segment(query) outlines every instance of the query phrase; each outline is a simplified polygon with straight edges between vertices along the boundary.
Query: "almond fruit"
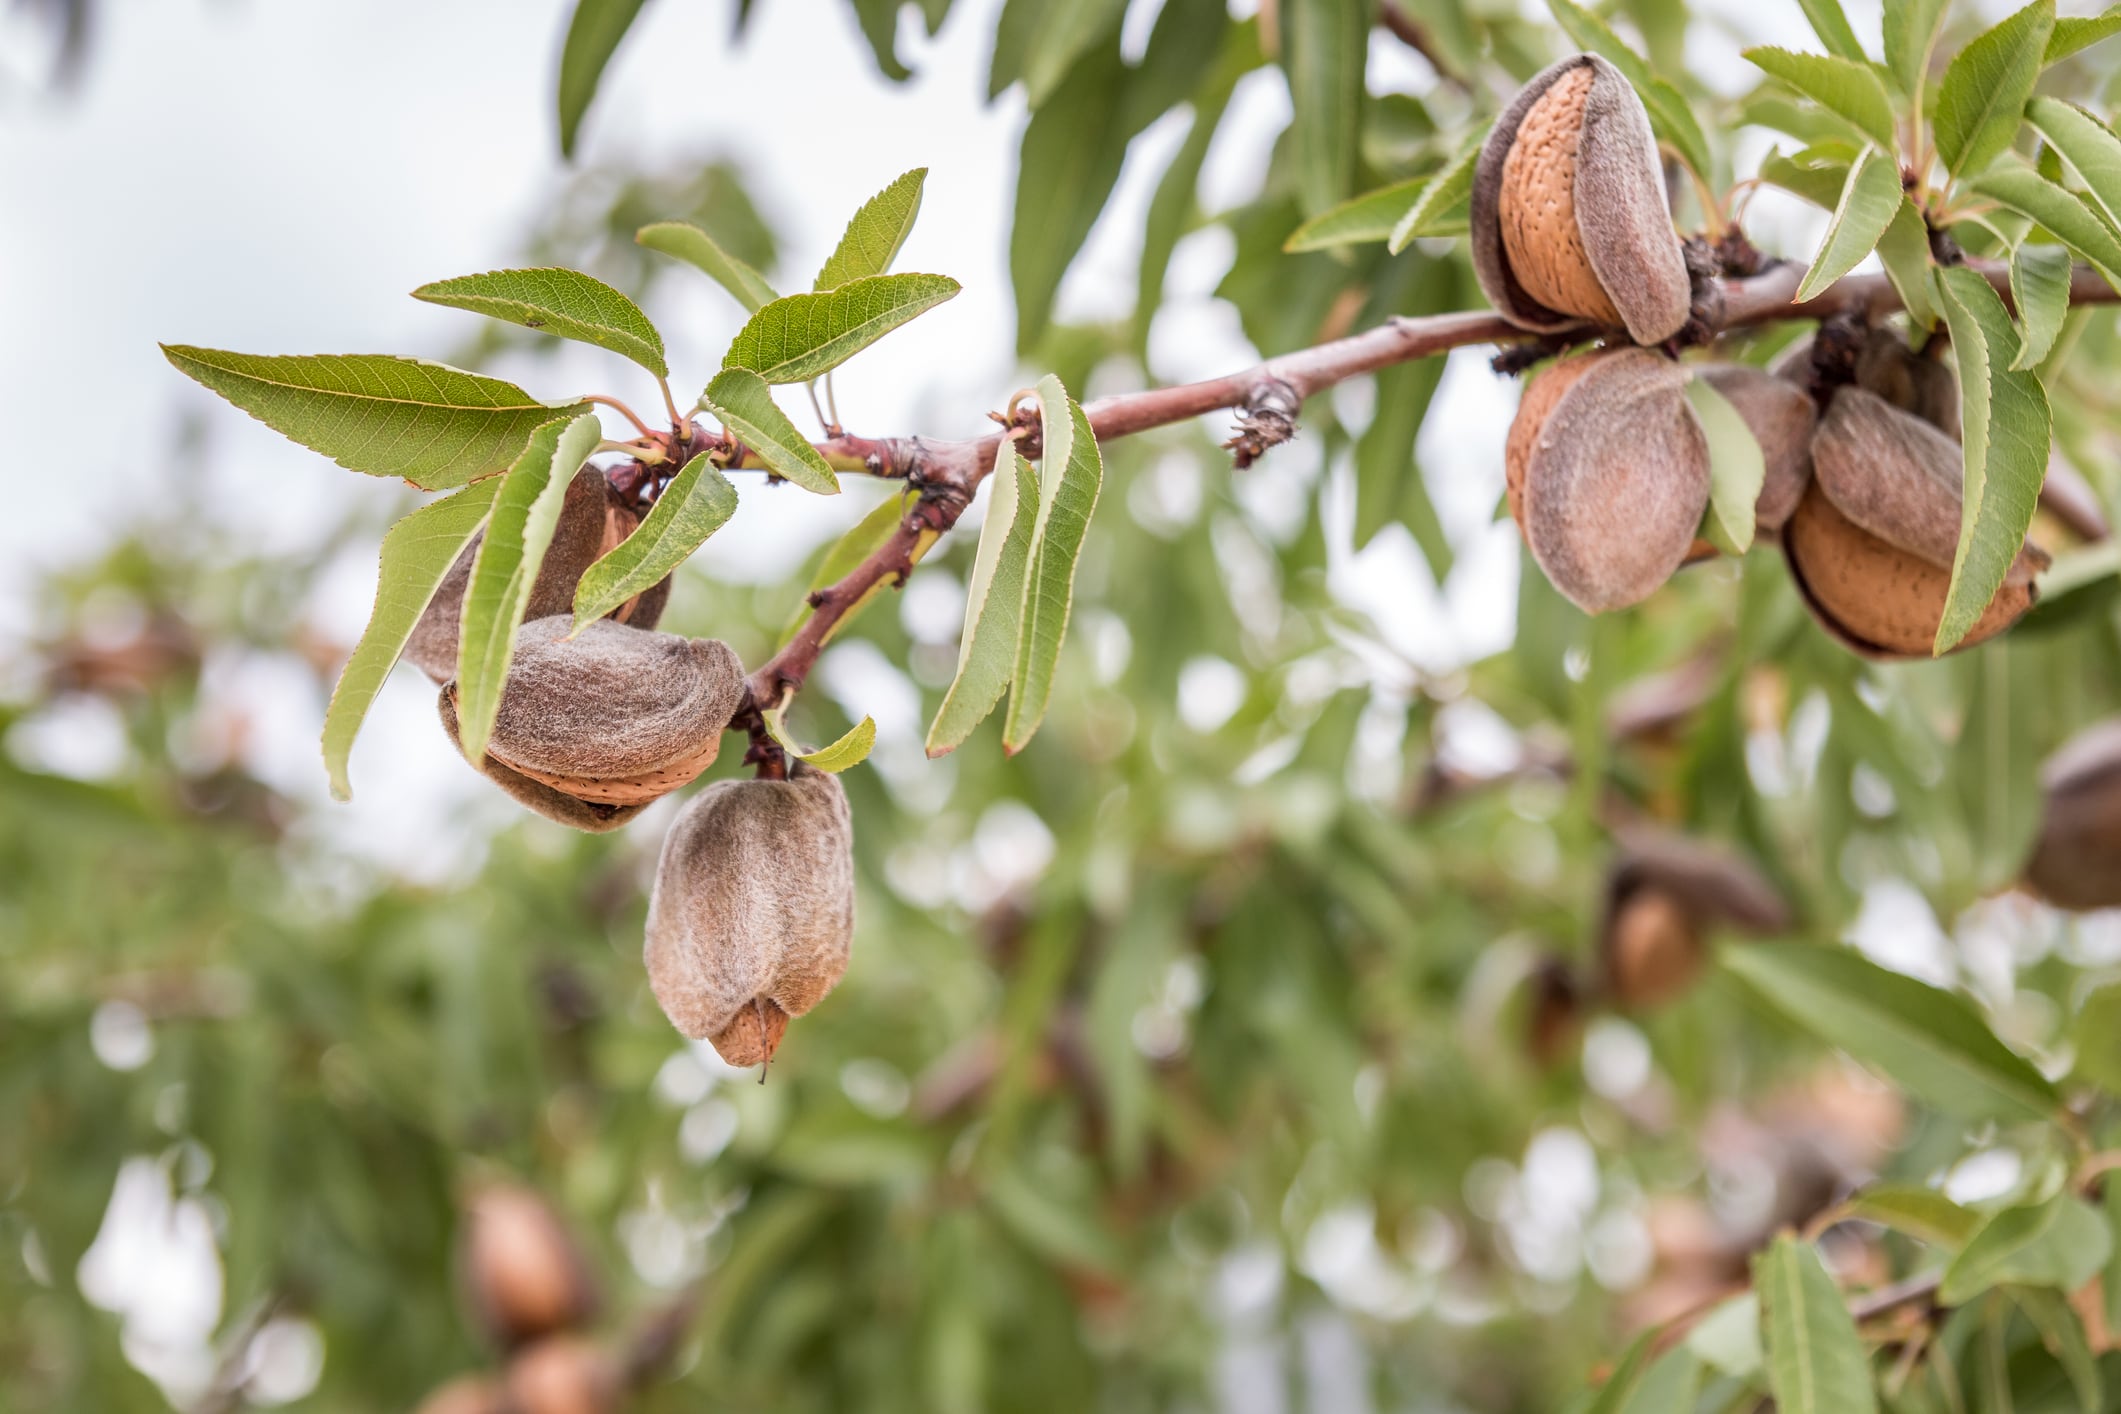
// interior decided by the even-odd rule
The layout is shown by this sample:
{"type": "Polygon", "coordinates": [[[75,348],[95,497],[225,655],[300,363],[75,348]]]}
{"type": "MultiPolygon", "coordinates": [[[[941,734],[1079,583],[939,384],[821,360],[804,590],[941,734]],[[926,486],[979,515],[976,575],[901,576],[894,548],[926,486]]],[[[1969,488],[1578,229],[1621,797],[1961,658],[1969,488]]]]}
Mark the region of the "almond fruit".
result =
{"type": "Polygon", "coordinates": [[[2045,800],[2040,832],[2025,871],[2025,882],[2054,906],[2079,912],[2121,906],[2121,719],[2110,719],[2079,733],[2048,759],[2041,774],[2045,800]]]}

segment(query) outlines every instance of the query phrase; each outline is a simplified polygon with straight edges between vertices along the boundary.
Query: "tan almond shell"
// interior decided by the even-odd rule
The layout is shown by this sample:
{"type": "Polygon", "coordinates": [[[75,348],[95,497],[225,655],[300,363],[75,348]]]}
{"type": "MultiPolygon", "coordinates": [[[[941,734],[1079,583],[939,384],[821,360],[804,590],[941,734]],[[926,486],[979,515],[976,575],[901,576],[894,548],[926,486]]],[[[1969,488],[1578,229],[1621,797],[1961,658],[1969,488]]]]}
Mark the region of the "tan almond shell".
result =
{"type": "Polygon", "coordinates": [[[1494,308],[1518,327],[1545,332],[1591,323],[1624,326],[1636,343],[1657,344],[1677,333],[1690,315],[1691,285],[1673,224],[1647,112],[1623,76],[1601,57],[1582,53],[1559,62],[1534,77],[1498,119],[1477,160],[1471,202],[1472,257],[1477,278],[1494,308]]]}
{"type": "Polygon", "coordinates": [[[2045,804],[2040,832],[2024,874],[2027,885],[2054,906],[2075,911],[2121,907],[2121,717],[2098,723],[2079,733],[2049,758],[2042,771],[2045,804]]]}
{"type": "Polygon", "coordinates": [[[1659,588],[1686,559],[1709,497],[1709,456],[1705,436],[1682,392],[1687,374],[1674,362],[1641,348],[1622,348],[1591,356],[1528,438],[1520,496],[1525,537],[1536,561],[1561,593],[1589,613],[1605,612],[1639,602],[1659,588]]]}
{"type": "Polygon", "coordinates": [[[718,640],[691,639],[598,619],[570,638],[571,618],[561,615],[522,624],[487,751],[511,770],[585,801],[624,805],[650,801],[696,778],[717,757],[721,735],[745,694],[745,674],[733,650],[718,640]]]}
{"type": "Polygon", "coordinates": [[[775,1051],[791,1017],[802,1015],[826,995],[846,970],[853,930],[854,892],[851,815],[838,778],[796,762],[788,779],[719,781],[686,804],[665,840],[648,911],[644,956],[652,991],[677,1030],[690,1037],[709,1039],[726,1062],[740,1066],[762,1063],[775,1051]]]}
{"type": "Polygon", "coordinates": [[[1524,530],[1523,491],[1525,476],[1539,432],[1563,394],[1597,362],[1597,353],[1566,358],[1541,371],[1525,385],[1517,411],[1507,434],[1505,448],[1506,499],[1514,521],[1524,530]]]}
{"type": "MultiPolygon", "coordinates": [[[[482,761],[471,764],[517,803],[554,822],[589,833],[607,833],[625,825],[647,808],[648,801],[622,806],[584,801],[510,769],[489,753],[482,761]]],[[[455,705],[453,681],[439,693],[438,710],[447,735],[462,754],[461,740],[455,705]]]]}
{"type": "MultiPolygon", "coordinates": [[[[525,620],[572,613],[575,591],[584,572],[597,560],[621,543],[637,525],[640,517],[618,500],[602,470],[585,464],[570,482],[556,526],[526,607],[525,620]]],[[[463,598],[477,551],[484,540],[482,530],[468,543],[443,578],[408,639],[402,656],[423,670],[439,685],[456,675],[463,598]]],[[[654,628],[667,602],[671,581],[669,577],[623,604],[608,617],[643,628],[654,628]]]]}
{"type": "Polygon", "coordinates": [[[1812,442],[1817,416],[1813,402],[1800,388],[1757,367],[1733,364],[1698,365],[1694,372],[1732,403],[1763,450],[1764,480],[1755,508],[1756,528],[1772,532],[1779,531],[1799,501],[1812,475],[1812,442]]]}

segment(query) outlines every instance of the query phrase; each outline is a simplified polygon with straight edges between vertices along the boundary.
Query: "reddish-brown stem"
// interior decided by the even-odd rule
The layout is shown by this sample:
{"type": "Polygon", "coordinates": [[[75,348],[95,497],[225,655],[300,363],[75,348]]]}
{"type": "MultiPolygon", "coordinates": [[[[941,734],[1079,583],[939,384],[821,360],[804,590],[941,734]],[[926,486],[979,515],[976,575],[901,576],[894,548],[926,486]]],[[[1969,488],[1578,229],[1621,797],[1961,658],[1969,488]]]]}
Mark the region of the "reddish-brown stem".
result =
{"type": "Polygon", "coordinates": [[[591,394],[584,397],[583,401],[610,407],[617,411],[636,427],[642,437],[652,437],[656,435],[647,423],[624,402],[608,396],[591,394]]]}

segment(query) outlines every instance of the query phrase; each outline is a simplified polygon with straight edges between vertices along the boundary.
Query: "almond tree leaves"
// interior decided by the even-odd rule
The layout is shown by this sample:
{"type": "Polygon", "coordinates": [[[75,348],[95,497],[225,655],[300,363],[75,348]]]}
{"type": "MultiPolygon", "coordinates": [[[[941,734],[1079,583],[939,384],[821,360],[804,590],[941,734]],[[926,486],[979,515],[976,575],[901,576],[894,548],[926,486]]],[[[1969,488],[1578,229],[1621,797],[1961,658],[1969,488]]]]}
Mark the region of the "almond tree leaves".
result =
{"type": "Polygon", "coordinates": [[[1965,474],[1962,527],[1945,608],[1935,642],[1935,652],[1947,652],[1972,629],[2004,580],[2025,538],[2046,472],[2053,418],[2043,387],[2034,373],[2012,369],[2019,344],[2000,299],[1983,276],[1962,266],[1938,272],[1940,299],[1960,368],[1961,426],[1965,474]]]}
{"type": "Polygon", "coordinates": [[[1062,278],[1102,210],[1119,176],[1129,138],[1126,92],[1129,73],[1114,40],[1091,49],[1070,69],[1067,81],[1033,112],[1022,139],[1010,238],[1009,262],[1017,309],[1019,351],[1029,350],[1045,335],[1062,278]]]}
{"type": "Polygon", "coordinates": [[[1479,153],[1488,133],[1485,126],[1470,135],[1453,160],[1435,175],[1390,232],[1387,244],[1388,254],[1398,255],[1417,237],[1452,234],[1463,231],[1479,153]]]}
{"type": "Polygon", "coordinates": [[[669,575],[733,515],[739,501],[735,488],[711,462],[707,453],[695,455],[661,493],[649,513],[623,542],[586,569],[576,590],[573,633],[604,616],[669,575]]]}
{"type": "Polygon", "coordinates": [[[843,772],[867,758],[874,746],[877,732],[873,717],[868,716],[828,746],[806,753],[787,732],[784,707],[763,713],[763,718],[771,736],[786,752],[816,769],[832,774],[843,772]]]}
{"type": "Polygon", "coordinates": [[[1860,134],[1890,153],[1896,142],[1893,106],[1877,73],[1869,64],[1843,58],[1808,54],[1772,47],[1756,47],[1744,51],[1744,57],[1768,74],[1783,81],[1850,123],[1860,134]]]}
{"type": "Polygon", "coordinates": [[[567,422],[551,421],[538,428],[502,482],[464,594],[457,681],[457,706],[462,752],[468,761],[482,760],[500,701],[524,608],[556,527],[569,482],[597,444],[601,430],[594,416],[585,414],[567,422]]]}
{"type": "Polygon", "coordinates": [[[2036,0],[1969,43],[1952,60],[1939,87],[1932,126],[1939,155],[1954,176],[1974,176],[2010,146],[2040,70],[2054,20],[2054,0],[2036,0]]]}
{"type": "Polygon", "coordinates": [[[402,478],[424,490],[452,489],[507,466],[522,452],[539,426],[586,411],[587,404],[550,405],[507,382],[422,360],[384,355],[260,356],[166,344],[162,350],[175,367],[282,434],[355,472],[402,478]]]}
{"type": "Polygon", "coordinates": [[[927,168],[917,168],[900,176],[861,207],[847,226],[837,247],[821,269],[812,288],[821,292],[837,288],[852,280],[886,273],[912,228],[920,208],[927,168]]]}
{"type": "Polygon", "coordinates": [[[1306,214],[1315,215],[1330,209],[1349,195],[1358,161],[1368,37],[1374,10],[1367,0],[1287,0],[1281,11],[1284,30],[1283,56],[1294,112],[1291,128],[1299,195],[1306,214]]]}
{"type": "Polygon", "coordinates": [[[2026,117],[2056,151],[2081,176],[2091,199],[2110,222],[2121,221],[2121,142],[2107,126],[2075,105],[2044,96],[2033,99],[2026,107],[2026,117]]]}
{"type": "Polygon", "coordinates": [[[888,333],[960,292],[959,282],[946,276],[908,273],[857,278],[832,290],[786,296],[759,308],[731,343],[724,364],[752,370],[770,384],[806,382],[827,372],[888,333]]]}
{"type": "Polygon", "coordinates": [[[378,587],[370,620],[341,673],[326,713],[321,746],[334,799],[351,799],[348,758],[366,714],[447,571],[487,519],[502,482],[491,478],[424,506],[398,521],[384,536],[380,549],[378,587]]]}
{"type": "Polygon", "coordinates": [[[411,292],[416,299],[478,313],[543,332],[596,345],[625,356],[660,378],[668,377],[668,369],[662,337],[634,302],[614,287],[583,273],[559,268],[496,271],[430,283],[411,292]]]}
{"type": "Polygon", "coordinates": [[[1894,0],[1883,7],[1882,34],[1886,67],[1901,92],[1912,97],[1921,91],[1939,25],[1945,6],[1945,0],[1894,0]]]}
{"type": "Polygon", "coordinates": [[[2021,243],[2011,257],[2010,280],[2013,300],[2019,312],[2022,332],[2021,346],[2009,369],[2015,373],[2036,370],[2052,348],[2068,313],[2072,260],[2069,252],[2062,247],[2027,243],[2021,243]]]}
{"type": "Polygon", "coordinates": [[[1839,0],[1799,0],[1800,6],[1815,33],[1831,54],[1840,59],[1860,64],[1867,63],[1867,57],[1850,24],[1839,0]]]}
{"type": "Polygon", "coordinates": [[[1765,1313],[1768,1380],[1778,1410],[1786,1414],[1875,1414],[1877,1406],[1866,1352],[1839,1290],[1811,1244],[1786,1235],[1777,1238],[1754,1262],[1754,1285],[1765,1313]]]}
{"type": "Polygon", "coordinates": [[[2075,1291],[2097,1276],[2112,1253],[2113,1236],[2103,1216],[2082,1199],[2065,1190],[2039,1203],[2002,1209],[1977,1230],[1944,1271],[1938,1298],[1947,1305],[1960,1305],[1994,1286],[2006,1283],[2075,1291]]]}
{"type": "Polygon", "coordinates": [[[1624,43],[1604,20],[1572,0],[1547,0],[1548,8],[1571,39],[1584,49],[1598,54],[1619,69],[1641,97],[1658,137],[1672,145],[1697,174],[1707,181],[1712,168],[1707,141],[1685,98],[1668,82],[1655,76],[1645,60],[1624,43]]]}
{"type": "MultiPolygon", "coordinates": [[[[807,586],[806,595],[780,637],[779,646],[785,646],[814,612],[807,595],[836,583],[889,541],[899,530],[913,493],[902,489],[885,498],[837,540],[820,561],[807,586]]],[[[879,580],[854,604],[845,608],[822,640],[827,643],[847,626],[883,588],[886,580],[879,580]]],[[[923,528],[909,557],[916,565],[940,537],[940,532],[923,528]]]]}
{"type": "Polygon", "coordinates": [[[1866,146],[1851,166],[1820,250],[1801,282],[1796,297],[1799,303],[1813,298],[1869,255],[1899,212],[1904,199],[1898,165],[1890,153],[1866,146]]]}
{"type": "Polygon", "coordinates": [[[1727,554],[1744,555],[1751,547],[1756,529],[1755,510],[1765,476],[1764,455],[1748,424],[1729,401],[1703,378],[1691,377],[1683,392],[1706,436],[1710,459],[1711,492],[1702,533],[1727,554]]]}
{"type": "Polygon", "coordinates": [[[701,407],[709,411],[773,472],[817,495],[837,495],[841,489],[837,478],[825,460],[773,400],[767,381],[746,367],[732,366],[718,373],[698,400],[701,407]]]}
{"type": "Polygon", "coordinates": [[[1349,199],[1304,222],[1284,240],[1282,251],[1293,254],[1385,240],[1431,181],[1425,176],[1402,181],[1349,199]]]}
{"type": "Polygon", "coordinates": [[[968,588],[957,670],[924,743],[929,757],[939,757],[957,748],[990,712],[1007,689],[1014,673],[1026,575],[1039,507],[1038,480],[1031,466],[1006,438],[997,446],[990,496],[968,588]]]}
{"type": "Polygon", "coordinates": [[[2121,240],[2084,199],[2047,179],[2030,167],[2012,160],[1997,163],[1970,185],[1974,194],[1992,199],[2038,223],[2101,273],[2108,283],[2121,290],[2121,240]]]}
{"type": "Polygon", "coordinates": [[[775,290],[755,268],[725,250],[703,229],[687,222],[667,221],[641,227],[635,237],[639,245],[687,261],[706,273],[752,313],[779,298],[775,290]]]}
{"type": "Polygon", "coordinates": [[[2115,6],[2096,16],[2084,17],[2058,17],[2055,21],[2043,59],[2044,64],[2052,65],[2102,40],[2121,32],[2121,6],[2115,6]]]}
{"type": "Polygon", "coordinates": [[[1027,570],[1012,690],[1004,730],[1004,752],[1012,756],[1023,749],[1044,719],[1070,611],[1075,568],[1102,483],[1102,457],[1086,415],[1057,379],[1049,374],[1036,385],[1042,416],[1042,446],[1039,505],[1027,570]]]}
{"type": "Polygon", "coordinates": [[[1876,249],[1881,265],[1902,301],[1912,323],[1922,329],[1934,328],[1937,316],[1930,294],[1931,257],[1928,227],[1911,197],[1903,196],[1898,210],[1879,239],[1876,249]]]}
{"type": "Polygon", "coordinates": [[[559,140],[563,156],[572,157],[581,121],[594,97],[605,68],[639,13],[645,0],[578,0],[564,43],[558,87],[559,140]]]}
{"type": "Polygon", "coordinates": [[[1724,950],[1720,963],[1796,1024],[1885,1074],[1913,1094],[1950,1113],[1971,1119],[2020,1121],[2050,1118],[2059,1103],[2053,1088],[2030,1063],[1999,1041],[1966,999],[1880,967],[1855,952],[1841,947],[1787,945],[1724,950]]]}

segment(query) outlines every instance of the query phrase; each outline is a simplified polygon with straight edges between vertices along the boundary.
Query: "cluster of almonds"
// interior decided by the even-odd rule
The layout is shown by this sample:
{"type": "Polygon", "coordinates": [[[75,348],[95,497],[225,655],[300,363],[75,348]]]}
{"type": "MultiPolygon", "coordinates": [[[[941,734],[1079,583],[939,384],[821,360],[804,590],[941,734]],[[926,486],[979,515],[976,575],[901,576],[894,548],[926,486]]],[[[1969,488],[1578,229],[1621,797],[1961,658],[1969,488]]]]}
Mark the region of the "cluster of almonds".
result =
{"type": "MultiPolygon", "coordinates": [[[[485,755],[473,765],[519,803],[559,823],[592,833],[617,829],[661,797],[692,782],[715,761],[724,732],[747,698],[744,667],[728,644],[655,631],[670,589],[667,579],[574,634],[571,609],[582,572],[634,530],[638,515],[598,468],[584,466],[570,484],[554,537],[533,587],[485,755]]],[[[790,1021],[820,1001],[845,971],[852,934],[853,886],[851,819],[838,779],[796,762],[788,779],[719,782],[685,805],[666,837],[650,905],[645,954],[651,986],[666,1014],[687,1037],[709,1039],[730,1064],[751,1065],[770,1059],[790,1021]]],[[[441,685],[442,724],[460,748],[455,680],[463,599],[477,546],[474,540],[445,577],[408,641],[406,656],[441,685]]]]}
{"type": "MultiPolygon", "coordinates": [[[[1684,392],[1690,379],[1703,379],[1734,406],[1761,446],[1766,469],[1755,524],[1780,543],[1807,605],[1826,630],[1851,649],[1871,657],[1928,657],[1942,615],[1959,534],[1962,482],[1955,389],[1944,366],[1913,355],[1887,330],[1856,364],[1854,382],[1820,385],[1807,359],[1788,360],[1776,373],[1735,364],[1680,364],[1662,345],[1688,324],[1693,286],[1671,216],[1647,114],[1627,81],[1602,58],[1578,54],[1538,74],[1497,122],[1478,159],[1471,208],[1473,265],[1496,310],[1518,326],[1543,333],[1583,328],[1609,337],[1606,348],[1555,362],[1527,387],[1505,445],[1508,504],[1538,564],[1562,594],[1591,613],[1641,602],[1684,564],[1715,553],[1699,534],[1712,491],[1708,439],[1684,392]]],[[[2031,605],[2046,553],[2028,542],[1965,646],[2004,630],[2031,605]]]]}

